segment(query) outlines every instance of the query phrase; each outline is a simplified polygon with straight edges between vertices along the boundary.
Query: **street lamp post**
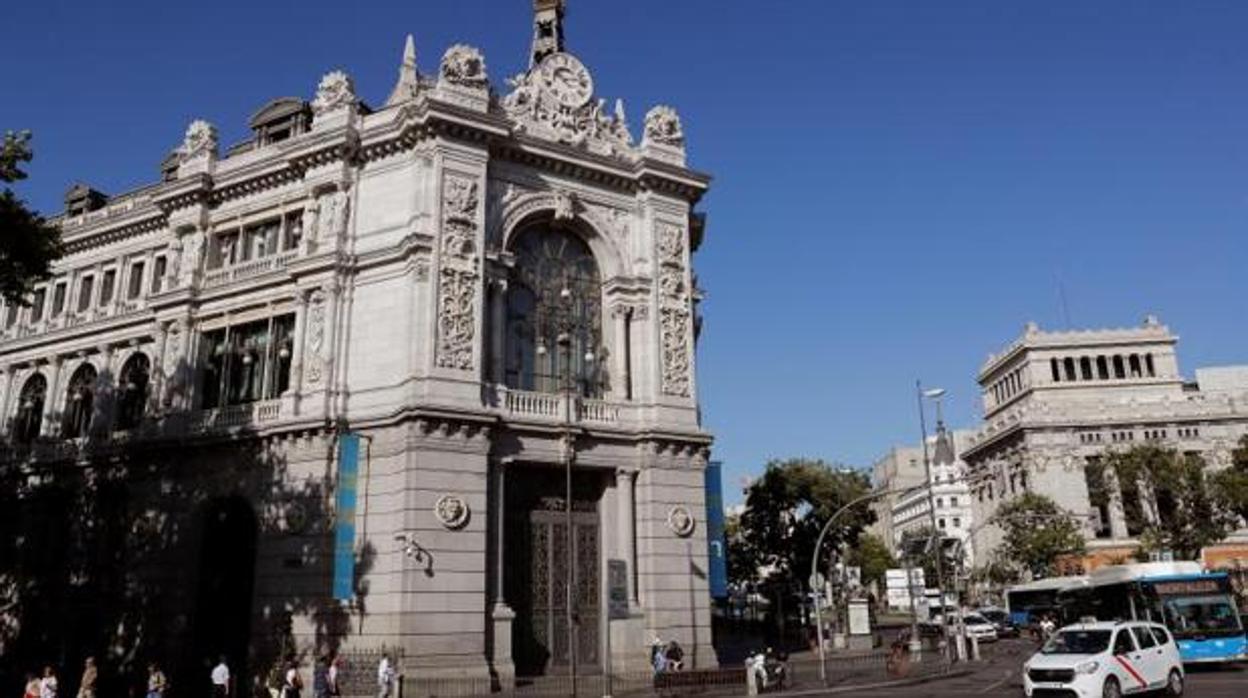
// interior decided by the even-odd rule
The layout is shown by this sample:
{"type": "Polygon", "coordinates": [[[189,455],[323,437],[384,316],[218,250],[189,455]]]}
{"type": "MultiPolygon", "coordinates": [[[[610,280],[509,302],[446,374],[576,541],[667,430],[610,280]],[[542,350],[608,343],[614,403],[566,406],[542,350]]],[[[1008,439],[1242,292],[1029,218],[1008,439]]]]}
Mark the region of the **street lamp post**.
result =
{"type": "MultiPolygon", "coordinates": [[[[928,495],[929,522],[933,537],[939,539],[934,497],[934,486],[932,478],[930,453],[928,447],[924,403],[924,398],[936,400],[939,408],[939,400],[945,393],[944,389],[931,389],[924,391],[920,381],[916,380],[916,393],[921,431],[925,478],[928,495]]],[[[939,594],[939,601],[943,618],[945,603],[945,591],[943,586],[942,551],[938,542],[934,563],[936,575],[936,584],[939,594]]]]}
{"type": "MultiPolygon", "coordinates": [[[[585,347],[584,366],[592,365],[596,358],[592,348],[594,342],[592,321],[581,306],[589,299],[581,297],[579,285],[569,280],[568,270],[564,269],[560,275],[560,283],[554,303],[541,305],[544,317],[539,317],[539,343],[536,350],[539,356],[546,356],[545,337],[553,335],[559,352],[555,359],[560,391],[563,397],[561,458],[565,476],[564,520],[565,524],[565,604],[571,696],[577,696],[579,615],[575,607],[577,582],[573,510],[573,468],[575,457],[575,417],[573,406],[576,397],[573,373],[575,338],[583,338],[585,347]]],[[[542,295],[554,290],[548,287],[542,295]]]]}

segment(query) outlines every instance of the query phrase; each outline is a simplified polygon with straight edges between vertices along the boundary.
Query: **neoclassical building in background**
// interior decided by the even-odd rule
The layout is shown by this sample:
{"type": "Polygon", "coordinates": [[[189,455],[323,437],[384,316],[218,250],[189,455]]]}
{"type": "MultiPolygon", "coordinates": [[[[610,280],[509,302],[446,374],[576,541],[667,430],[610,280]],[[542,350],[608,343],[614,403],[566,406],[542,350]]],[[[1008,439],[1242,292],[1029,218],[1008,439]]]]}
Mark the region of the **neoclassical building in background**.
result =
{"type": "Polygon", "coordinates": [[[0,405],[4,414],[5,541],[0,573],[2,655],[79,666],[82,655],[133,668],[154,658],[188,674],[221,652],[252,681],[278,653],[389,647],[410,677],[493,677],[560,672],[569,662],[567,567],[574,566],[575,652],[581,672],[644,664],[650,636],[680,640],[695,667],[712,664],[703,478],[711,437],[700,425],[694,360],[700,294],[690,262],[703,237],[703,219],[693,211],[710,179],[687,165],[682,122],[669,106],[649,109],[636,141],[622,105],[597,98],[591,73],[563,47],[563,0],[536,0],[533,49],[527,69],[505,83],[490,80],[482,53],[462,44],[446,50],[435,75],[421,74],[410,37],[393,92],[376,108],[363,103],[342,71],[325,74],[312,99],[276,98],[250,118],[251,138],[223,149],[211,124],[194,121],[154,185],[111,197],[77,185],[58,218],[68,252],[25,306],[0,309],[0,405]],[[333,599],[335,518],[342,518],[339,448],[345,434],[360,435],[349,599],[333,599]]]}
{"type": "MultiPolygon", "coordinates": [[[[1176,349],[1178,338],[1154,316],[1148,316],[1140,327],[1110,329],[1047,331],[1030,322],[1020,337],[1000,353],[991,355],[978,374],[985,416],[983,423],[965,443],[961,455],[969,470],[975,520],[988,524],[975,541],[978,559],[984,563],[1001,542],[1002,530],[989,522],[1001,505],[1027,492],[1041,493],[1081,519],[1088,542],[1087,570],[1130,558],[1139,546],[1138,536],[1147,525],[1166,515],[1163,507],[1141,487],[1116,481],[1111,469],[1095,467],[1108,448],[1122,450],[1147,443],[1200,456],[1211,470],[1228,467],[1239,439],[1248,432],[1248,365],[1195,369],[1193,381],[1181,376],[1176,349]]],[[[1204,549],[1206,566],[1242,568],[1248,565],[1248,530],[1239,530],[1222,543],[1204,549]]]]}

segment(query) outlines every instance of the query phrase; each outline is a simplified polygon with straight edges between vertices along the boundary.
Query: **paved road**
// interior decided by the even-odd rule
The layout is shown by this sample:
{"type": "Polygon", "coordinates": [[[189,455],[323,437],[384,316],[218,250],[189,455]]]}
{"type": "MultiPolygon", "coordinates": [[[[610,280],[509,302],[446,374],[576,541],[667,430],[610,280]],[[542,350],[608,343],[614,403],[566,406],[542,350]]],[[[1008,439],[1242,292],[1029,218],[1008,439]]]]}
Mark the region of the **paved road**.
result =
{"type": "MultiPolygon", "coordinates": [[[[1025,640],[1008,640],[985,647],[984,660],[972,674],[916,685],[855,691],[852,695],[876,698],[920,698],[927,697],[954,698],[996,696],[1022,697],[1021,664],[1034,651],[1035,643],[1025,640]]],[[[1248,695],[1248,666],[1197,669],[1189,672],[1185,695],[1194,698],[1243,698],[1248,695]]]]}

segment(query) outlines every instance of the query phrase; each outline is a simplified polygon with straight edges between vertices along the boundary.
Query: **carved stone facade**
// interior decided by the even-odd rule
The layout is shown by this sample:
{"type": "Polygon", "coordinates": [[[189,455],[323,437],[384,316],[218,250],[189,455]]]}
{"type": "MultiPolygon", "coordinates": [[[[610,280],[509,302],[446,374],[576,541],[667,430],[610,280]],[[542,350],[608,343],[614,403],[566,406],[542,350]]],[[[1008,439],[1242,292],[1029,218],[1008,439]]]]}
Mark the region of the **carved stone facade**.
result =
{"type": "MultiPolygon", "coordinates": [[[[608,112],[585,65],[563,50],[561,28],[539,29],[543,54],[501,99],[493,92],[481,51],[458,44],[421,77],[413,44],[405,46],[397,84],[382,108],[370,110],[340,70],[309,82],[309,98],[282,102],[311,120],[308,128],[287,134],[270,124],[252,140],[219,152],[213,127],[194,122],[161,182],[102,201],[96,209],[57,218],[68,251],[49,280],[0,332],[0,423],[5,459],[39,471],[73,473],[66,482],[106,482],[123,461],[136,496],[120,529],[176,547],[173,566],[142,567],[165,629],[160,641],[190,658],[219,653],[195,638],[221,638],[247,686],[282,646],[309,658],[327,649],[400,648],[407,693],[422,694],[421,679],[463,679],[466,694],[515,674],[563,671],[530,627],[553,620],[532,603],[528,564],[508,564],[509,553],[539,543],[554,515],[545,504],[564,501],[564,467],[574,474],[573,507],[586,558],[575,562],[587,618],[606,607],[605,561],[623,559],[629,570],[630,617],[581,623],[582,661],[644,671],[648,637],[680,640],[693,667],[713,663],[706,581],[689,570],[706,568],[703,473],[711,437],[700,425],[693,366],[695,303],[691,259],[701,239],[694,211],[710,177],[684,166],[683,130],[672,110],[656,112],[636,146],[621,103],[608,112]],[[350,487],[338,451],[348,431],[363,436],[355,479],[355,568],[350,599],[331,599],[338,487],[350,487]],[[221,603],[196,596],[196,567],[202,559],[253,576],[221,603]],[[532,328],[550,325],[534,311],[558,306],[562,285],[589,329],[537,342],[532,328]],[[96,397],[86,435],[63,438],[74,403],[96,397]],[[532,296],[541,277],[557,291],[539,305],[532,296]]],[[[539,0],[541,22],[560,22],[562,4],[539,0]]],[[[101,633],[129,632],[128,620],[100,621],[101,633]]],[[[550,547],[550,570],[569,564],[550,547]]],[[[110,559],[74,548],[75,559],[110,559]]],[[[79,546],[95,534],[65,534],[79,546]]],[[[126,640],[109,635],[94,647],[126,640]]]]}

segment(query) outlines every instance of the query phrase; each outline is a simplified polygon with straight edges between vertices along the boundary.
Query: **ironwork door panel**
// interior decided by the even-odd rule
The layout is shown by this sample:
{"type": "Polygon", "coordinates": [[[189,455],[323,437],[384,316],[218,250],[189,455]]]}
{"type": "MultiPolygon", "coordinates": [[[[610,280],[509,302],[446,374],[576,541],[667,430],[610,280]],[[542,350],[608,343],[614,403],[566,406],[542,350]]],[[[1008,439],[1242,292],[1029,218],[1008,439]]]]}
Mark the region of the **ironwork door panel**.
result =
{"type": "Polygon", "coordinates": [[[570,556],[567,549],[566,514],[556,511],[532,511],[529,521],[530,582],[530,607],[531,639],[537,647],[531,649],[546,657],[548,669],[566,669],[571,663],[568,645],[567,604],[568,565],[571,560],[575,570],[573,608],[577,630],[576,634],[578,671],[590,673],[599,671],[599,531],[596,513],[577,513],[573,517],[573,550],[570,556]]]}

